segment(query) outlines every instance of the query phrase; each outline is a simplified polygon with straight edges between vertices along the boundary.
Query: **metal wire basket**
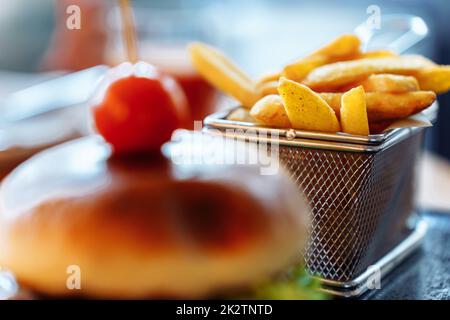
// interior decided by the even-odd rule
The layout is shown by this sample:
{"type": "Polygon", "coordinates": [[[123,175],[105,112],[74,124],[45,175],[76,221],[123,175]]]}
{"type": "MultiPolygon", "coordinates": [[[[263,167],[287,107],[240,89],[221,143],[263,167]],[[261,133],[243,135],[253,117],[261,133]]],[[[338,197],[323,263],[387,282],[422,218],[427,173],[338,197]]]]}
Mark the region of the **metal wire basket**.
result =
{"type": "MultiPolygon", "coordinates": [[[[330,293],[342,296],[352,296],[359,295],[366,290],[365,280],[371,275],[370,268],[385,273],[401,260],[418,245],[425,232],[423,223],[412,227],[408,222],[414,210],[415,168],[420,151],[424,128],[404,128],[366,137],[338,133],[334,134],[267,128],[252,124],[225,120],[228,113],[217,113],[205,119],[206,132],[218,131],[229,138],[258,142],[270,142],[272,132],[277,137],[280,163],[286,168],[308,200],[311,211],[311,225],[309,237],[304,254],[306,266],[311,273],[320,277],[330,293]],[[264,135],[241,135],[246,128],[256,132],[264,131],[264,135]]],[[[429,118],[433,118],[437,108],[436,104],[427,111],[429,118]]]]}

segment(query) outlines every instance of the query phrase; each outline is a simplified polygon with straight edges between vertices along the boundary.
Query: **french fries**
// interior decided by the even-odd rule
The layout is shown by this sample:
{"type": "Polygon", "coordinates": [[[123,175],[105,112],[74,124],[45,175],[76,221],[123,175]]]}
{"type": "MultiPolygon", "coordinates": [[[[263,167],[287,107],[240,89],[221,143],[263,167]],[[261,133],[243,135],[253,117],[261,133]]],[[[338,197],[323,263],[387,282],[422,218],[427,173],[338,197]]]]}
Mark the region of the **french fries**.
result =
{"type": "MultiPolygon", "coordinates": [[[[380,122],[390,120],[396,120],[408,117],[423,110],[432,104],[436,98],[436,94],[431,91],[417,91],[399,94],[376,92],[366,92],[366,103],[369,122],[380,122]]],[[[320,95],[336,113],[339,117],[340,115],[342,93],[321,93],[320,95]]]]}
{"type": "MultiPolygon", "coordinates": [[[[432,104],[436,98],[435,93],[430,91],[417,91],[399,94],[376,92],[369,92],[365,93],[367,116],[370,123],[370,127],[379,127],[387,123],[408,117],[421,111],[432,104]],[[381,123],[381,125],[376,125],[381,123]]],[[[334,112],[337,118],[341,117],[342,100],[345,93],[320,93],[319,95],[328,105],[334,112]]],[[[261,107],[251,111],[252,117],[265,124],[278,127],[289,127],[288,125],[280,124],[280,122],[271,122],[271,116],[267,116],[263,119],[261,117],[256,116],[256,110],[261,113],[266,112],[275,113],[275,111],[280,112],[279,105],[276,110],[272,105],[270,109],[265,109],[261,107]]],[[[299,112],[293,111],[289,114],[288,109],[285,107],[288,118],[292,123],[292,115],[299,112]]],[[[296,123],[291,125],[299,130],[301,126],[296,123]]],[[[315,130],[311,128],[306,130],[315,130]]]]}
{"type": "Polygon", "coordinates": [[[276,72],[276,73],[267,74],[261,77],[256,83],[257,87],[259,87],[263,86],[267,83],[278,81],[278,79],[282,76],[280,72],[276,72]]]}
{"type": "Polygon", "coordinates": [[[261,99],[254,105],[250,111],[250,115],[255,119],[262,123],[267,125],[276,127],[287,128],[292,127],[284,107],[282,99],[279,95],[267,95],[261,99]]]}
{"type": "MultiPolygon", "coordinates": [[[[412,76],[408,76],[389,74],[374,74],[361,81],[347,85],[334,91],[339,92],[345,92],[360,85],[362,85],[366,92],[378,92],[401,93],[420,90],[419,83],[416,78],[412,76]]],[[[273,82],[268,82],[260,86],[260,89],[263,96],[271,94],[276,94],[277,92],[278,81],[271,81],[273,82]]],[[[438,82],[445,92],[445,84],[441,82],[438,82]]],[[[429,82],[428,86],[432,86],[436,89],[436,83],[435,85],[429,82]]],[[[426,81],[425,77],[423,81],[426,81]]]]}
{"type": "Polygon", "coordinates": [[[342,130],[345,133],[353,134],[358,135],[369,135],[369,125],[367,113],[365,92],[362,86],[358,86],[357,88],[350,89],[349,91],[343,94],[341,99],[340,118],[340,122],[342,130]]]}
{"type": "Polygon", "coordinates": [[[278,94],[278,80],[274,80],[276,81],[265,82],[267,83],[262,84],[259,86],[260,94],[263,96],[274,94],[278,94]]]}
{"type": "Polygon", "coordinates": [[[450,90],[450,66],[435,66],[437,67],[432,67],[422,70],[415,74],[415,78],[416,77],[422,90],[428,90],[433,91],[438,94],[444,93],[450,90]]]}
{"type": "Polygon", "coordinates": [[[397,93],[401,93],[420,90],[419,84],[416,78],[412,76],[408,76],[389,74],[373,74],[359,84],[363,86],[363,87],[366,92],[380,92],[397,93]]]}
{"type": "Polygon", "coordinates": [[[227,119],[231,121],[247,122],[252,123],[257,123],[256,119],[253,118],[250,114],[249,109],[243,108],[242,107],[234,110],[227,116],[227,119]]]}
{"type": "Polygon", "coordinates": [[[306,57],[285,66],[282,71],[273,73],[254,81],[217,50],[204,44],[196,43],[191,45],[189,49],[194,67],[205,79],[225,93],[235,98],[245,109],[240,108],[228,115],[229,120],[259,123],[269,126],[305,130],[332,132],[342,131],[350,134],[367,135],[371,132],[378,132],[389,126],[395,121],[408,117],[421,111],[431,105],[436,99],[436,95],[450,90],[450,66],[441,66],[422,56],[416,55],[396,55],[393,51],[381,50],[360,52],[360,41],[355,35],[344,35],[306,57]]]}
{"type": "Polygon", "coordinates": [[[189,51],[192,63],[198,72],[209,82],[214,86],[218,88],[225,93],[233,97],[246,107],[251,107],[259,99],[260,94],[254,82],[242,71],[231,62],[227,57],[217,50],[207,45],[200,43],[194,43],[189,46],[189,51]]]}
{"type": "MultiPolygon", "coordinates": [[[[406,76],[398,78],[386,77],[383,75],[377,75],[376,77],[362,81],[363,86],[366,92],[368,112],[370,121],[380,121],[400,119],[421,111],[433,103],[437,96],[433,92],[427,91],[411,90],[413,86],[417,89],[417,82],[415,78],[406,76]],[[408,93],[409,91],[411,94],[402,95],[401,93],[408,93]],[[396,95],[391,93],[397,93],[396,95]]],[[[340,113],[342,93],[319,93],[320,96],[329,104],[339,117],[340,113]]],[[[276,94],[278,81],[267,83],[264,89],[264,94],[276,94]]],[[[344,90],[348,90],[356,86],[355,84],[344,90]]]]}
{"type": "Polygon", "coordinates": [[[265,75],[257,81],[257,86],[263,86],[268,83],[272,83],[278,80],[283,74],[289,79],[298,81],[299,78],[303,79],[309,72],[318,67],[331,62],[336,62],[342,60],[356,59],[375,58],[392,57],[397,56],[394,52],[387,50],[378,50],[361,53],[356,45],[359,40],[355,40],[354,37],[342,36],[322,49],[311,55],[286,66],[283,73],[278,72],[265,75]],[[347,55],[341,50],[333,54],[332,49],[340,46],[350,51],[347,55]],[[339,53],[341,53],[341,59],[339,59],[339,53]],[[297,76],[292,75],[297,72],[297,76]],[[355,45],[353,46],[347,45],[349,44],[355,45]],[[293,74],[290,75],[290,70],[293,74]],[[349,43],[345,45],[344,42],[349,43]]]}
{"type": "Polygon", "coordinates": [[[381,58],[375,58],[363,59],[333,63],[318,68],[309,73],[302,83],[314,90],[323,91],[328,91],[337,89],[348,84],[363,80],[372,74],[387,73],[406,75],[411,75],[416,73],[423,69],[434,66],[434,63],[423,57],[415,55],[404,56],[381,58]]]}
{"type": "Polygon", "coordinates": [[[375,51],[370,51],[362,53],[358,56],[358,59],[372,58],[376,58],[391,57],[397,56],[394,52],[387,50],[373,50],[375,51]]]}
{"type": "Polygon", "coordinates": [[[358,37],[354,35],[344,35],[339,37],[327,45],[308,56],[284,67],[282,75],[294,81],[300,81],[305,77],[314,69],[320,66],[333,62],[344,60],[348,60],[354,58],[360,54],[360,41],[358,37]]]}
{"type": "Polygon", "coordinates": [[[288,65],[284,67],[283,71],[281,75],[286,77],[295,81],[300,81],[304,79],[311,71],[320,66],[325,65],[330,62],[329,58],[324,55],[313,55],[288,65]]]}
{"type": "Polygon", "coordinates": [[[334,132],[340,131],[340,125],[335,113],[325,101],[316,93],[307,87],[303,85],[287,79],[285,78],[281,78],[279,83],[278,90],[284,105],[287,114],[293,128],[313,131],[334,132]]]}

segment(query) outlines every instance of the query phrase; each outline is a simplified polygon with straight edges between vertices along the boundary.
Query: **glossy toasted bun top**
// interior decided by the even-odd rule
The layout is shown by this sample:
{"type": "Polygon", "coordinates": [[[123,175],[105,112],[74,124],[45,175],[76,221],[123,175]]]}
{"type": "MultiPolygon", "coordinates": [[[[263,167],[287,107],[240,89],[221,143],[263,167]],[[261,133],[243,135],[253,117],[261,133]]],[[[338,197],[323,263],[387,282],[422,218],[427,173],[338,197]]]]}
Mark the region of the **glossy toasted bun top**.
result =
{"type": "Polygon", "coordinates": [[[279,270],[298,257],[306,235],[305,206],[296,189],[283,174],[268,176],[261,175],[257,165],[233,165],[176,164],[161,156],[145,156],[116,159],[110,157],[111,150],[100,138],[90,137],[71,142],[43,152],[21,165],[6,178],[0,189],[0,264],[12,270],[22,283],[40,292],[55,295],[78,295],[98,297],[200,297],[225,289],[249,285],[279,270]],[[74,265],[81,269],[81,291],[67,289],[67,268],[74,265]]]}

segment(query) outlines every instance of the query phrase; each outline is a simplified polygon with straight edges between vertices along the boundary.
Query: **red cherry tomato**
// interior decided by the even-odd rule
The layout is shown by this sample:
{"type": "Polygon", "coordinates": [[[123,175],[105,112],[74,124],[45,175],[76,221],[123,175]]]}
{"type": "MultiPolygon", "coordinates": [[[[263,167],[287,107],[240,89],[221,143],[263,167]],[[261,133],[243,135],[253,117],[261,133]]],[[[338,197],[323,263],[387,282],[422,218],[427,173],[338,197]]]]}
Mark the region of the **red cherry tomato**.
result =
{"type": "Polygon", "coordinates": [[[182,91],[176,82],[168,76],[155,72],[148,76],[142,77],[130,76],[117,80],[110,85],[105,94],[103,101],[93,108],[93,116],[96,129],[112,146],[115,153],[151,152],[159,151],[161,146],[170,139],[173,131],[178,128],[186,128],[189,124],[188,109],[186,99],[182,91]]]}

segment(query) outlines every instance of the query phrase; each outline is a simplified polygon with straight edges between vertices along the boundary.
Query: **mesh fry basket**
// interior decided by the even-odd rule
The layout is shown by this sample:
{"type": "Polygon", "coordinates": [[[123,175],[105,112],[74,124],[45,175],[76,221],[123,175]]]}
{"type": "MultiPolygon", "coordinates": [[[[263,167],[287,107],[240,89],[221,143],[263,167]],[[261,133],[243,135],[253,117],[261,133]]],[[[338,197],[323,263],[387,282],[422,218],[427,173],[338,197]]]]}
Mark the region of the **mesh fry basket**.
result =
{"type": "MultiPolygon", "coordinates": [[[[346,297],[358,296],[371,287],[367,280],[377,272],[382,276],[399,263],[418,246],[426,231],[426,226],[414,213],[414,193],[416,164],[421,148],[424,128],[408,128],[396,129],[380,134],[364,137],[340,133],[332,134],[269,128],[247,123],[226,120],[227,112],[213,114],[205,119],[205,132],[222,135],[230,138],[260,143],[270,143],[273,136],[277,137],[280,163],[285,167],[306,197],[311,209],[311,224],[309,237],[305,250],[305,264],[310,272],[320,278],[324,286],[324,290],[334,295],[346,297]],[[251,135],[242,134],[246,130],[252,131],[251,135]]],[[[434,105],[426,111],[427,117],[433,119],[438,105],[434,105]]]]}

